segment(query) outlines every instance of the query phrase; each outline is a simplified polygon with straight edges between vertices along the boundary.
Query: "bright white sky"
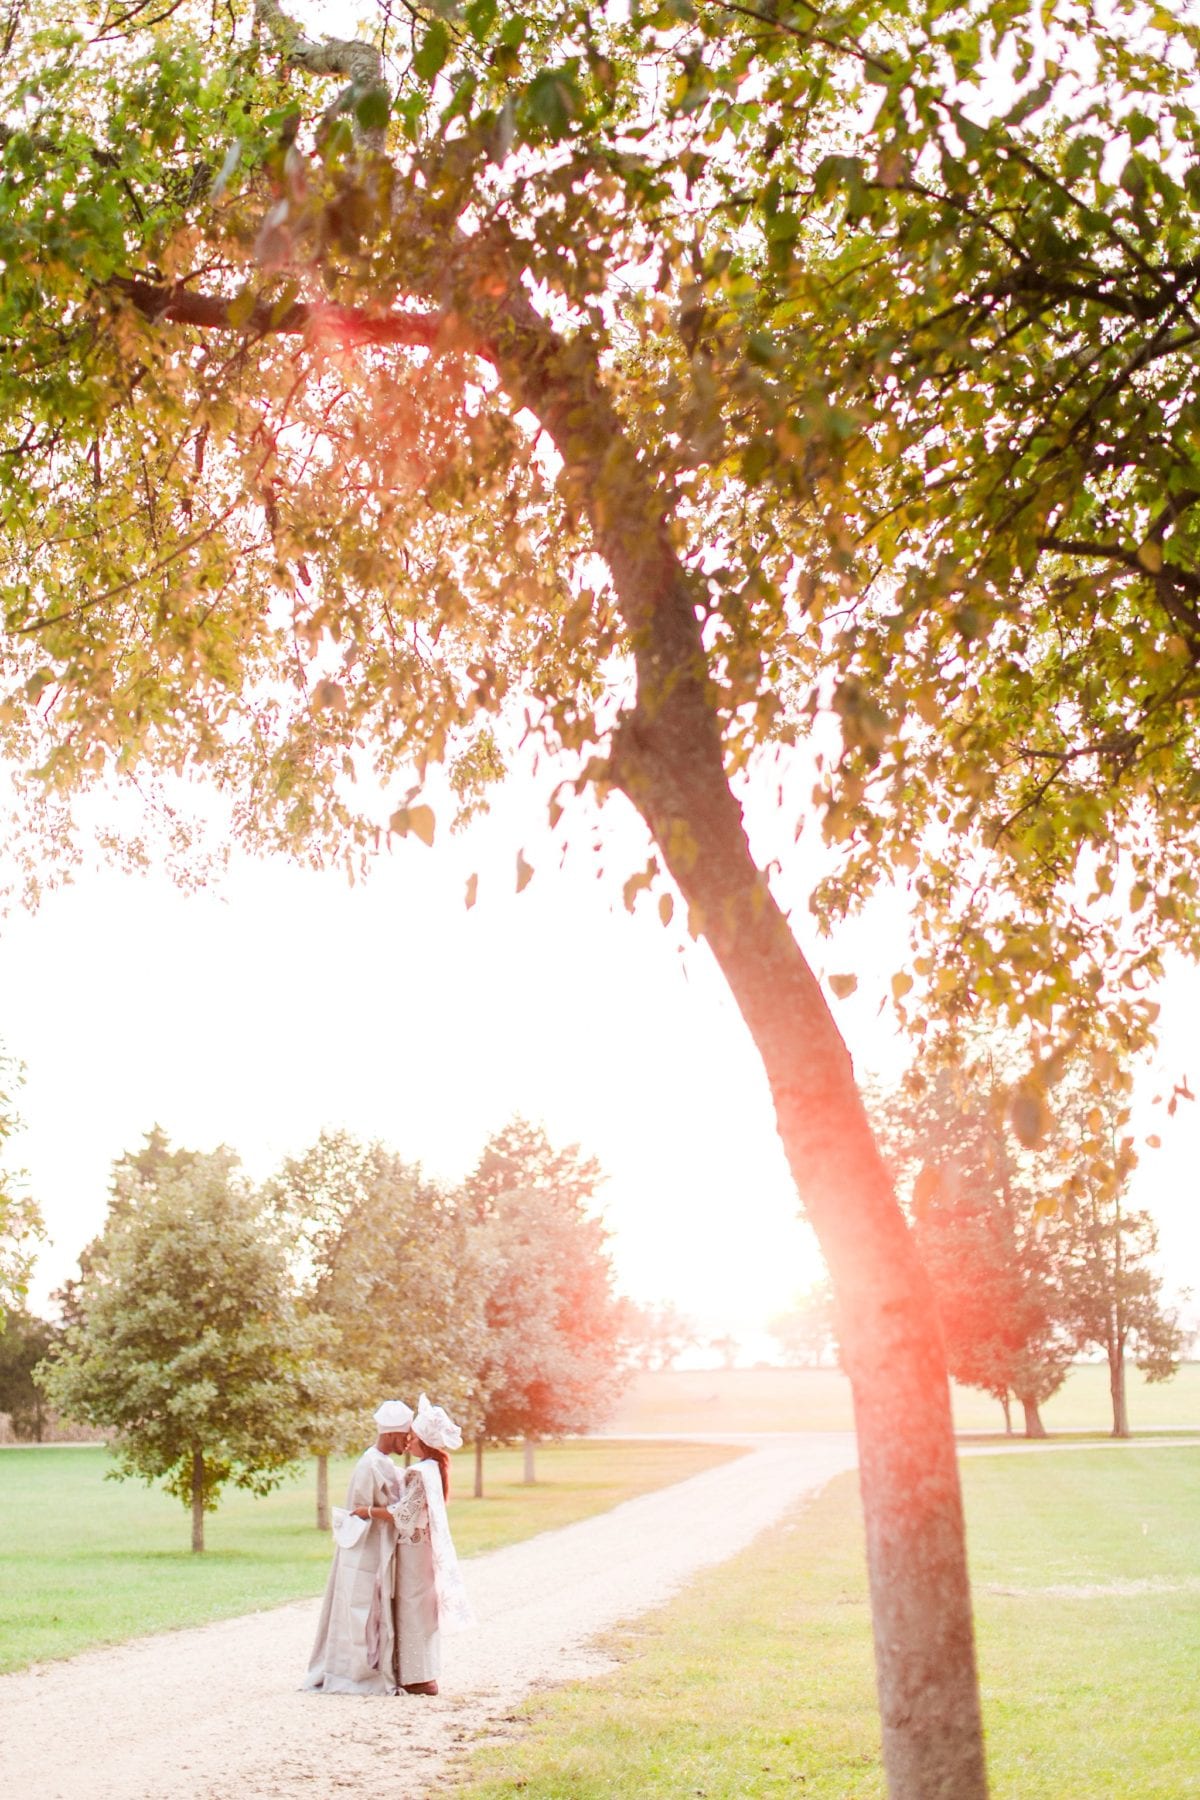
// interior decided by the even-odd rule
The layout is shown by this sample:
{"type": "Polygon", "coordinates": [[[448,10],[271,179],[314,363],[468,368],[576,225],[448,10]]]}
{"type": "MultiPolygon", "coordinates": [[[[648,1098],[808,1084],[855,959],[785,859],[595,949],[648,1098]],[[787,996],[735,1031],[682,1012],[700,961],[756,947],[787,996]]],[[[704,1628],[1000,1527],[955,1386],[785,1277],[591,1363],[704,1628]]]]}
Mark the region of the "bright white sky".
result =
{"type": "MultiPolygon", "coordinates": [[[[645,861],[640,829],[620,800],[603,811],[607,879],[596,880],[596,859],[581,848],[560,871],[543,827],[542,783],[512,782],[491,816],[428,850],[412,840],[397,844],[364,886],[278,862],[237,858],[222,884],[190,896],[164,878],[97,870],[0,926],[0,1035],[28,1069],[16,1155],[26,1167],[54,1239],[40,1263],[34,1300],[44,1300],[103,1221],[109,1163],[156,1121],[187,1146],[233,1145],[257,1178],[330,1125],[381,1138],[437,1176],[453,1181],[472,1166],[488,1133],[518,1111],[598,1157],[609,1176],[602,1198],[620,1287],[642,1300],[672,1299],[714,1333],[730,1329],[749,1342],[820,1270],[810,1234],[799,1220],[762,1075],[743,1026],[706,951],[660,926],[652,906],[630,918],[620,903],[620,879],[645,861]],[[518,898],[512,871],[522,843],[538,874],[518,898]],[[466,876],[480,871],[479,903],[463,908],[466,876]]],[[[858,970],[861,990],[836,1008],[859,1070],[894,1077],[905,1053],[878,1007],[892,972],[905,963],[903,907],[884,904],[833,946],[806,945],[824,971],[858,970]]],[[[1200,1121],[1189,1106],[1171,1124],[1147,1104],[1154,1085],[1147,1075],[1143,1131],[1162,1130],[1165,1148],[1145,1153],[1137,1195],[1161,1220],[1165,1264],[1176,1287],[1200,1270],[1200,1215],[1195,1207],[1200,1121]]],[[[1185,969],[1164,993],[1164,1065],[1197,1081],[1200,977],[1185,969]]],[[[809,884],[802,843],[792,871],[798,920],[809,884]]]]}

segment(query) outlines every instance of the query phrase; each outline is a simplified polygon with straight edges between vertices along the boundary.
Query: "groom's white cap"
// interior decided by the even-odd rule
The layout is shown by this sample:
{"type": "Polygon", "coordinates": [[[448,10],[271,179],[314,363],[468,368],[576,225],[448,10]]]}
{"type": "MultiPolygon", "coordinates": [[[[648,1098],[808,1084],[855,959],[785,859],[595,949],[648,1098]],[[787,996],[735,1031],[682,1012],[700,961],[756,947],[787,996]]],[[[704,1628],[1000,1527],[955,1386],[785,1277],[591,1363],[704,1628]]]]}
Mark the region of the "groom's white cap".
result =
{"type": "Polygon", "coordinates": [[[413,1409],[401,1400],[389,1400],[383,1402],[374,1413],[374,1421],[381,1432],[409,1430],[414,1420],[413,1409]]]}

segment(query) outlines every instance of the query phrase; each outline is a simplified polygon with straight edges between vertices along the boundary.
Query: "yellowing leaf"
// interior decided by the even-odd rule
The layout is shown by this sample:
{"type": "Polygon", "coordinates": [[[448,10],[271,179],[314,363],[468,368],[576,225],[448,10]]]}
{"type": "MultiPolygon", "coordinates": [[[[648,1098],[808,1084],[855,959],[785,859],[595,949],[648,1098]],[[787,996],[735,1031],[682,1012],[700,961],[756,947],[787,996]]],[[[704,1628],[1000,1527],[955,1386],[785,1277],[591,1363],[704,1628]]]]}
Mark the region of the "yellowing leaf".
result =
{"type": "Polygon", "coordinates": [[[853,974],[838,974],[829,977],[829,985],[835,996],[840,999],[848,997],[856,990],[858,983],[858,977],[853,974]]]}
{"type": "Polygon", "coordinates": [[[533,877],[534,872],[533,868],[526,859],[523,851],[519,851],[517,857],[517,869],[516,890],[518,894],[523,891],[533,877]]]}
{"type": "Polygon", "coordinates": [[[897,973],[892,977],[891,987],[894,999],[899,1002],[911,991],[914,985],[914,979],[911,974],[902,971],[897,973]]]}
{"type": "Polygon", "coordinates": [[[434,812],[428,805],[419,805],[408,809],[409,829],[428,847],[433,847],[436,824],[434,812]]]}
{"type": "Polygon", "coordinates": [[[316,710],[330,710],[340,713],[345,713],[347,706],[345,690],[339,683],[330,679],[324,679],[317,683],[312,695],[312,704],[316,710]]]}
{"type": "Polygon", "coordinates": [[[1161,1139],[1159,1135],[1155,1134],[1151,1134],[1146,1137],[1145,1142],[1149,1147],[1156,1149],[1161,1148],[1161,1139]]]}
{"type": "Polygon", "coordinates": [[[466,885],[465,905],[468,910],[474,907],[476,902],[478,883],[478,873],[472,873],[468,878],[466,885]]]}
{"type": "Polygon", "coordinates": [[[660,920],[664,926],[668,926],[673,918],[674,908],[674,900],[671,894],[665,893],[660,896],[658,903],[658,909],[660,920]]]}
{"type": "Polygon", "coordinates": [[[402,807],[392,814],[389,820],[389,829],[401,837],[406,836],[411,832],[429,847],[433,845],[435,829],[435,815],[428,805],[420,805],[413,807],[402,807]]]}
{"type": "Polygon", "coordinates": [[[1163,553],[1161,547],[1157,542],[1146,541],[1137,547],[1136,553],[1138,562],[1149,572],[1156,573],[1162,569],[1163,563],[1163,553]]]}

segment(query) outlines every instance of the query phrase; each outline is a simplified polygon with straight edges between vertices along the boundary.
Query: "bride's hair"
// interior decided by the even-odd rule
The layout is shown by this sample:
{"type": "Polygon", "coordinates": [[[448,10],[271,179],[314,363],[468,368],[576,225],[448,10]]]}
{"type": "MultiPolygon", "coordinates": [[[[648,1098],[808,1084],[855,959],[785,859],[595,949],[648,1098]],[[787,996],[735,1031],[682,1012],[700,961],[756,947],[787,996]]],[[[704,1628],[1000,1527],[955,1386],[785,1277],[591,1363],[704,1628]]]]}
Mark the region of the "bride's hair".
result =
{"type": "Polygon", "coordinates": [[[418,1436],[415,1441],[419,1447],[421,1459],[432,1459],[437,1463],[440,1473],[444,1499],[448,1500],[450,1492],[450,1458],[445,1450],[428,1446],[418,1436]]]}

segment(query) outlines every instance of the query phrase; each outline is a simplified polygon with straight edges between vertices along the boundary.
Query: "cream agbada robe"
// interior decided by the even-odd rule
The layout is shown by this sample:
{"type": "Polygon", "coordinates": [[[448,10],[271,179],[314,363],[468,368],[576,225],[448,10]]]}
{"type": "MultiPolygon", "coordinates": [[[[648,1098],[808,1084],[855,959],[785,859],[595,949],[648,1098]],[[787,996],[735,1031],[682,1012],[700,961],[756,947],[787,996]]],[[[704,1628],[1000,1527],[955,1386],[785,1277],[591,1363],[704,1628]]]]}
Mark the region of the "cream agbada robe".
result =
{"type": "MultiPolygon", "coordinates": [[[[355,1521],[335,1513],[335,1534],[338,1540],[304,1688],[330,1693],[391,1694],[397,1687],[396,1639],[398,1558],[396,1528],[392,1520],[355,1521]]],[[[400,1472],[388,1457],[372,1445],[359,1460],[352,1475],[346,1499],[346,1513],[357,1507],[391,1507],[401,1498],[400,1472]]]]}

